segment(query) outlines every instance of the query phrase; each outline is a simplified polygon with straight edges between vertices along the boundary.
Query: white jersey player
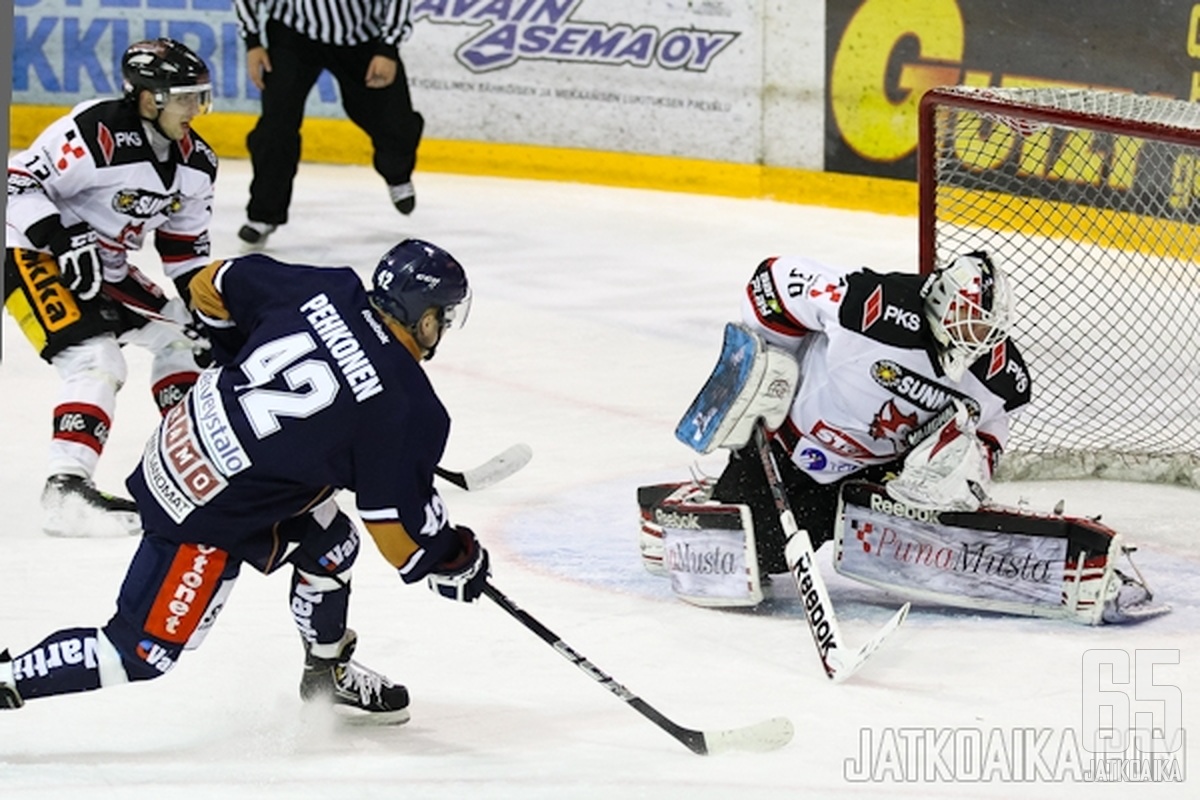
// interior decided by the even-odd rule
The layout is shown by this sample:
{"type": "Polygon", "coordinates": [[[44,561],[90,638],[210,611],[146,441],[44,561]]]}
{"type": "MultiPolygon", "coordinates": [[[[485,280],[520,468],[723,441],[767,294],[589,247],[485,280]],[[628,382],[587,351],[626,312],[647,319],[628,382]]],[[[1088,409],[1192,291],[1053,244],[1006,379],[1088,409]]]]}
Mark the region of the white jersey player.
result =
{"type": "Polygon", "coordinates": [[[1077,620],[1090,624],[1148,618],[1169,609],[1155,604],[1146,585],[1117,571],[1115,562],[1129,551],[1118,534],[1090,519],[1031,513],[987,503],[986,485],[1008,440],[1010,418],[1030,401],[1030,378],[1018,349],[1009,338],[1013,311],[1007,278],[984,251],[959,256],[929,276],[856,270],[844,273],[801,257],[771,258],[761,264],[746,288],[741,324],[729,323],[719,364],[676,430],[677,438],[704,454],[720,446],[733,451],[720,478],[639,488],[643,560],[650,571],[668,574],[678,596],[701,605],[752,605],[762,600],[760,573],[791,572],[808,609],[812,551],[802,539],[785,542],[787,534],[809,538],[813,549],[834,538],[834,567],[844,575],[912,597],[971,608],[1077,620]],[[764,441],[774,458],[759,446],[759,426],[771,435],[764,441]]]}
{"type": "MultiPolygon", "coordinates": [[[[1019,351],[1007,336],[1011,322],[1011,297],[1005,276],[983,252],[962,256],[929,277],[900,273],[880,274],[865,268],[843,273],[802,257],[780,257],[763,261],[748,284],[743,301],[743,326],[784,357],[791,356],[798,363],[799,383],[773,401],[781,413],[772,437],[799,526],[808,530],[815,548],[832,536],[839,485],[850,477],[878,481],[902,471],[905,455],[964,407],[966,434],[955,453],[971,456],[971,481],[984,482],[1007,441],[1010,415],[1030,401],[1030,380],[1019,351]]],[[[785,572],[783,535],[757,451],[750,444],[748,453],[736,448],[713,490],[713,499],[748,504],[754,516],[759,561],[765,572],[785,572]]],[[[932,505],[972,504],[973,498],[967,479],[943,486],[925,479],[910,491],[941,494],[925,499],[932,505]]],[[[750,407],[742,419],[755,419],[763,410],[750,407]]]]}
{"type": "Polygon", "coordinates": [[[54,365],[63,383],[53,415],[48,481],[42,498],[47,534],[81,536],[139,532],[133,502],[98,491],[91,480],[114,418],[116,395],[127,377],[121,345],[135,342],[154,354],[151,381],[155,402],[163,414],[183,397],[198,376],[196,355],[202,343],[186,334],[191,318],[182,300],[171,300],[127,259],[152,239],[167,276],[183,291],[187,278],[210,260],[209,235],[217,157],[191,127],[192,119],[210,108],[211,84],[206,64],[184,45],[166,38],[132,44],[122,56],[123,98],[83,102],[43,131],[29,147],[9,159],[4,304],[43,359],[54,365]]]}

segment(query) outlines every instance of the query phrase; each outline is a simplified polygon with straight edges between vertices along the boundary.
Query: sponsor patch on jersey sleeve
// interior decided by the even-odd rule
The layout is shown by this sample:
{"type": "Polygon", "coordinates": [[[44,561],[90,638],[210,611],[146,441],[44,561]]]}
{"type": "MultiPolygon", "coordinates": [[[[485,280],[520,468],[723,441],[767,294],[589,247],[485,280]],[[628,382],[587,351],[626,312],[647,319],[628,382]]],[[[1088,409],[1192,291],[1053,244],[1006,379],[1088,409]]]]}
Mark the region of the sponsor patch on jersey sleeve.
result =
{"type": "Polygon", "coordinates": [[[780,296],[772,274],[772,269],[775,259],[768,259],[759,266],[747,285],[747,294],[759,322],[771,330],[788,336],[801,336],[807,333],[808,329],[788,313],[780,296]]]}

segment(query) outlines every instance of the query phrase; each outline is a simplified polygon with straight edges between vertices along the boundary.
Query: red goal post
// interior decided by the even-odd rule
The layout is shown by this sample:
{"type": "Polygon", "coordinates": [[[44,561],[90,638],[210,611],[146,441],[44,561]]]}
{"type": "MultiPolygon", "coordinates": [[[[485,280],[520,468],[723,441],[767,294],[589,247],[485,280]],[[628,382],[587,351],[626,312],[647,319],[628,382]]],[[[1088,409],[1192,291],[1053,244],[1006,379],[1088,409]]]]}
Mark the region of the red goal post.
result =
{"type": "Polygon", "coordinates": [[[929,91],[921,101],[918,155],[921,271],[928,272],[960,252],[987,249],[1012,279],[1017,319],[1012,335],[1026,358],[1033,381],[1031,405],[1016,420],[1000,477],[1037,478],[1094,476],[1200,485],[1200,105],[1172,99],[1087,89],[943,87],[929,91]]]}

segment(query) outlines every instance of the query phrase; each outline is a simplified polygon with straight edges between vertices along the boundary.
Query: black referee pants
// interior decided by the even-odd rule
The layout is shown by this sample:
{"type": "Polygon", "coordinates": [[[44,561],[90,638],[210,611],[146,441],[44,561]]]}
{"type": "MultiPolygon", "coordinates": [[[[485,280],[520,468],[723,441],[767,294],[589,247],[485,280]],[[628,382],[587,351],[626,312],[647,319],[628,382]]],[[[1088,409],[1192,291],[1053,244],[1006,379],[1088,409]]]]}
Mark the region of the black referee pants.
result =
{"type": "Polygon", "coordinates": [[[349,46],[328,45],[309,39],[275,20],[268,20],[265,33],[273,71],[265,74],[261,117],[247,138],[253,172],[247,213],[249,220],[273,224],[286,223],[301,151],[300,129],[307,99],[322,70],[327,68],[338,82],[344,110],[349,118],[370,137],[374,149],[373,166],[390,186],[410,181],[424,120],[413,108],[403,64],[399,64],[395,81],[383,89],[367,88],[364,81],[369,63],[377,51],[373,43],[349,46]]]}

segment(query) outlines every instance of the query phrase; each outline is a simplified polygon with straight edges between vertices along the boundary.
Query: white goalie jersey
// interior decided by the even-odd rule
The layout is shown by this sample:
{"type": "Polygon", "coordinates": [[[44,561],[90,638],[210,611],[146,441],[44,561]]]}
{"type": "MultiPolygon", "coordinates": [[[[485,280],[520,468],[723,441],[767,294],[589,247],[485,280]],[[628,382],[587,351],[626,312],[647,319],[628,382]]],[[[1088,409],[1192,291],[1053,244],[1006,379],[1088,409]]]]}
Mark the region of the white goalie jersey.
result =
{"type": "Polygon", "coordinates": [[[165,160],[158,160],[152,147],[151,134],[132,103],[122,100],[92,100],[76,106],[71,112],[48,127],[28,148],[9,158],[6,244],[8,248],[38,249],[24,233],[34,224],[57,213],[65,227],[84,221],[98,234],[106,281],[116,282],[125,278],[126,252],[142,249],[151,232],[167,278],[174,278],[199,268],[210,260],[209,230],[218,157],[193,130],[177,142],[161,142],[166,148],[165,160]]]}
{"type": "Polygon", "coordinates": [[[901,459],[924,434],[923,428],[958,399],[968,408],[975,429],[993,459],[1008,442],[1010,415],[1030,401],[1030,378],[1015,344],[1006,340],[975,362],[958,383],[946,377],[938,362],[920,294],[924,276],[876,273],[866,268],[840,273],[805,257],[779,257],[762,262],[748,285],[743,303],[743,321],[769,343],[794,353],[800,365],[800,384],[787,418],[775,435],[785,443],[795,464],[819,483],[831,483],[864,468],[901,459]]]}

